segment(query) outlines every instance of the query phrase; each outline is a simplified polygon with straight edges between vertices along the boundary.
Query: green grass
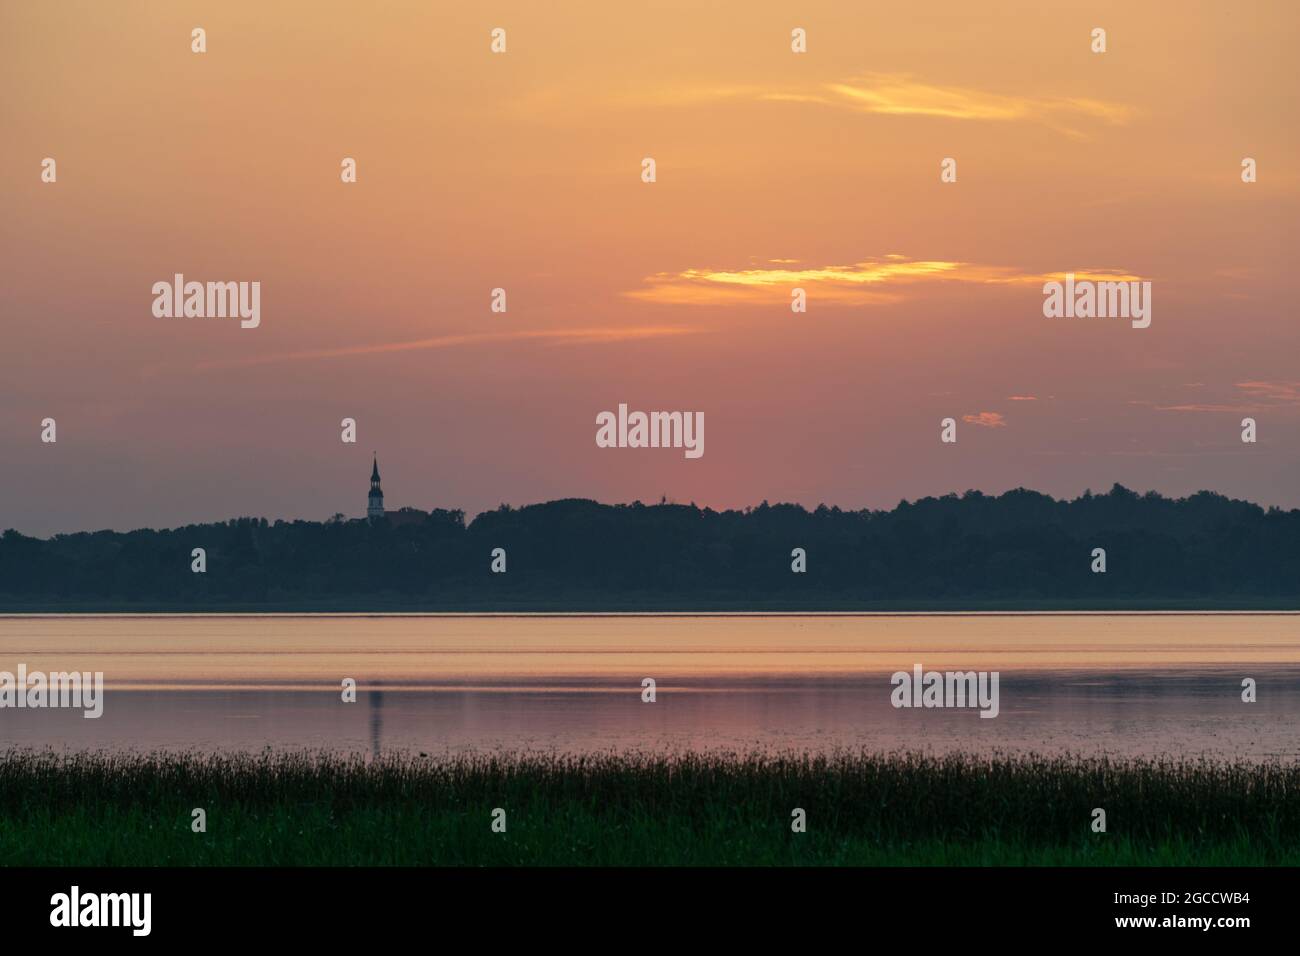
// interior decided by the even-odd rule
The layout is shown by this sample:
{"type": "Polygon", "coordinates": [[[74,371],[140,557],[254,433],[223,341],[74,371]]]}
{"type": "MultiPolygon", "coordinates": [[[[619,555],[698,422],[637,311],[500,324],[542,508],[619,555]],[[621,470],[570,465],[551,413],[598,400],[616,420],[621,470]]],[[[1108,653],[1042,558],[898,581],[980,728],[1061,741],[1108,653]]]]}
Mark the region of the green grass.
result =
{"type": "Polygon", "coordinates": [[[550,755],[392,756],[375,761],[335,755],[68,754],[14,750],[0,754],[0,863],[8,865],[790,865],[1211,865],[1300,864],[1300,764],[1122,761],[1104,759],[841,754],[830,756],[727,754],[554,756],[550,755]],[[1106,809],[1108,833],[1090,831],[1093,807],[1106,809]],[[491,813],[496,806],[506,810],[507,833],[491,832],[491,813]],[[207,833],[191,832],[191,809],[207,811],[207,833]],[[807,811],[807,833],[791,832],[791,810],[807,811]]]}

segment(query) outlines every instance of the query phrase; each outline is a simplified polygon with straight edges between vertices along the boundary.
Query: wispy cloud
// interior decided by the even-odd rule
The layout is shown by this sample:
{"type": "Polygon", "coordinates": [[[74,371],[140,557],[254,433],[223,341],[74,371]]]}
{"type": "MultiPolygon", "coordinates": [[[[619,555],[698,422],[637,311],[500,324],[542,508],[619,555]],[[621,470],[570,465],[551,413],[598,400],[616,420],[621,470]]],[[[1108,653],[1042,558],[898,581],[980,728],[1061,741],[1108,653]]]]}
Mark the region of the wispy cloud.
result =
{"type": "Polygon", "coordinates": [[[1300,408],[1300,381],[1263,381],[1255,380],[1233,383],[1238,394],[1235,398],[1220,402],[1183,403],[1168,405],[1155,405],[1156,410],[1182,412],[1223,412],[1227,413],[1260,412],[1300,408]]]}
{"type": "Polygon", "coordinates": [[[1249,381],[1236,383],[1237,388],[1254,397],[1285,405],[1300,405],[1300,381],[1271,382],[1267,381],[1249,381]]]}
{"type": "Polygon", "coordinates": [[[995,428],[1006,427],[1007,422],[1001,413],[986,411],[982,411],[977,414],[969,414],[963,415],[962,420],[967,423],[978,426],[995,428]]]}
{"type": "Polygon", "coordinates": [[[847,82],[828,84],[826,88],[841,104],[867,112],[899,116],[921,116],[965,120],[1002,122],[1027,121],[1042,123],[1074,136],[1083,136],[1082,132],[1066,125],[1064,121],[1093,120],[1115,125],[1127,123],[1134,111],[1125,105],[1081,97],[1038,97],[1000,94],[968,88],[923,83],[906,74],[868,74],[847,82]]]}
{"type": "MultiPolygon", "coordinates": [[[[666,304],[726,304],[786,297],[793,288],[816,289],[817,300],[858,304],[890,303],[902,300],[901,286],[925,282],[959,282],[983,284],[1038,285],[1050,280],[1063,280],[1066,273],[1029,273],[1012,267],[957,261],[911,259],[898,253],[851,264],[796,268],[781,267],[754,267],[738,270],[691,268],[675,273],[663,272],[646,276],[643,288],[623,292],[624,297],[666,304]]],[[[1120,270],[1096,269],[1075,271],[1076,279],[1135,281],[1139,278],[1120,270]]],[[[777,264],[788,260],[768,260],[777,264]]]]}
{"type": "Polygon", "coordinates": [[[698,329],[675,326],[641,326],[637,327],[606,327],[510,331],[461,334],[395,342],[352,345],[333,348],[260,355],[228,360],[216,360],[198,365],[199,369],[240,367],[434,349],[440,349],[519,341],[541,341],[553,345],[605,344],[632,340],[695,334],[698,329]]]}
{"type": "Polygon", "coordinates": [[[1028,395],[1014,395],[1008,396],[1007,400],[1020,402],[1025,401],[1037,401],[1037,397],[1028,395]]]}
{"type": "MultiPolygon", "coordinates": [[[[749,100],[780,103],[813,104],[871,114],[1003,123],[1022,122],[1037,123],[1074,138],[1088,138],[1080,123],[1126,124],[1136,115],[1133,107],[1124,104],[1087,97],[1010,94],[925,82],[905,73],[868,73],[833,82],[777,89],[758,84],[703,87],[682,87],[656,91],[648,97],[649,103],[662,106],[690,106],[729,100],[749,100]]],[[[635,94],[632,99],[646,103],[647,97],[635,94]]]]}

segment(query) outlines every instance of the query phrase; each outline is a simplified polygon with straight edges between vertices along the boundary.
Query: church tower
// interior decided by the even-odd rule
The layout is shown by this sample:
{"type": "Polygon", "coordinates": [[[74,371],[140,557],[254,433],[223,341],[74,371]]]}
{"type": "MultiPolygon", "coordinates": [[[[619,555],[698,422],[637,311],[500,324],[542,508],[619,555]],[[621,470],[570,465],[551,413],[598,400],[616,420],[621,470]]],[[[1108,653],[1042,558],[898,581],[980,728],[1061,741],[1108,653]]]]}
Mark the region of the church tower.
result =
{"type": "Polygon", "coordinates": [[[376,455],[374,461],[370,483],[370,489],[368,498],[367,517],[372,520],[384,517],[383,491],[381,487],[376,455]]]}

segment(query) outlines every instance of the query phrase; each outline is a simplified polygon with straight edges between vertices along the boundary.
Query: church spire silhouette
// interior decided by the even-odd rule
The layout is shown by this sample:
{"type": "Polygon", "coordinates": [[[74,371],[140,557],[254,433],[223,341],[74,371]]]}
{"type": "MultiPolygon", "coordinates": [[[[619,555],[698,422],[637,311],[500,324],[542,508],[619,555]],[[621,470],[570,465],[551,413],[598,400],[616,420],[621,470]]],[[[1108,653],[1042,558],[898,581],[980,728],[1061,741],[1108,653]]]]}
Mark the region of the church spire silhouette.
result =
{"type": "Polygon", "coordinates": [[[383,494],[377,462],[377,451],[374,458],[368,498],[367,517],[371,520],[384,517],[384,511],[383,494]]]}

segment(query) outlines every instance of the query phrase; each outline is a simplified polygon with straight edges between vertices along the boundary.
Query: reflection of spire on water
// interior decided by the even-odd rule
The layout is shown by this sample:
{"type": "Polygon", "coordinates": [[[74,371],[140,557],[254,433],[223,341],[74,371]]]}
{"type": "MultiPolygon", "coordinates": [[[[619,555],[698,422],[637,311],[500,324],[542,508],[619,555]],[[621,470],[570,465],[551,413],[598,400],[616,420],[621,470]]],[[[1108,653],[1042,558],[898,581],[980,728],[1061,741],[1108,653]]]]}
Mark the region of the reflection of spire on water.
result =
{"type": "Polygon", "coordinates": [[[383,693],[381,689],[381,685],[377,683],[372,690],[368,692],[371,740],[372,758],[378,758],[381,751],[381,739],[383,719],[383,693]]]}

